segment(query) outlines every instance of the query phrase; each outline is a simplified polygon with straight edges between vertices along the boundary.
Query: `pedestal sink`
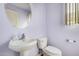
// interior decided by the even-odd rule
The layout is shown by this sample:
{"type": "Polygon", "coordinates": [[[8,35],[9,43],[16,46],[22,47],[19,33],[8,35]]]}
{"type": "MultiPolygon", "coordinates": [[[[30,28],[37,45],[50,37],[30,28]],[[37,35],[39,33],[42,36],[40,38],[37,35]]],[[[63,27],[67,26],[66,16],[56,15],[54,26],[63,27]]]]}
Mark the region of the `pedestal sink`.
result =
{"type": "Polygon", "coordinates": [[[11,40],[9,43],[9,48],[14,51],[19,52],[20,52],[20,55],[34,55],[38,54],[37,50],[38,52],[37,44],[37,40],[29,40],[27,41],[26,39],[22,40],[16,40],[18,39],[14,40],[11,40]],[[31,52],[30,53],[30,51],[31,51],[31,52]]]}

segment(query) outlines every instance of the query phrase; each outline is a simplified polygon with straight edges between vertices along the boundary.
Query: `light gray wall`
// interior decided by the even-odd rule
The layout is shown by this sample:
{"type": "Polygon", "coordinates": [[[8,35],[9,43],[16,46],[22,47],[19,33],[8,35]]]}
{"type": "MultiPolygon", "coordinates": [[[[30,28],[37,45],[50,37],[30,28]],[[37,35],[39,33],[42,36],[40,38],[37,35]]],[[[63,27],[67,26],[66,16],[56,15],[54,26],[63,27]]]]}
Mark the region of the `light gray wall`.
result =
{"type": "Polygon", "coordinates": [[[76,28],[70,27],[70,28],[64,25],[64,19],[65,21],[64,16],[64,4],[59,3],[61,4],[57,3],[58,4],[53,3],[55,4],[51,3],[53,4],[46,4],[47,8],[47,25],[48,31],[49,45],[51,45],[56,47],[60,49],[62,49],[60,50],[64,53],[62,54],[65,55],[69,56],[70,55],[79,56],[79,26],[75,27],[76,28]],[[66,42],[66,39],[74,40],[78,41],[76,43],[72,43],[66,42]]]}
{"type": "Polygon", "coordinates": [[[0,55],[17,55],[15,52],[11,51],[8,47],[8,41],[11,39],[9,38],[15,34],[17,34],[17,35],[24,32],[25,33],[27,37],[39,37],[46,36],[46,25],[45,21],[46,23],[45,18],[45,14],[46,16],[45,11],[46,13],[45,9],[45,5],[43,4],[32,4],[31,9],[32,7],[32,18],[28,28],[22,29],[17,29],[11,26],[11,24],[9,22],[5,13],[4,6],[4,4],[0,4],[0,55]],[[1,52],[2,52],[2,53],[1,54],[1,52]]]}

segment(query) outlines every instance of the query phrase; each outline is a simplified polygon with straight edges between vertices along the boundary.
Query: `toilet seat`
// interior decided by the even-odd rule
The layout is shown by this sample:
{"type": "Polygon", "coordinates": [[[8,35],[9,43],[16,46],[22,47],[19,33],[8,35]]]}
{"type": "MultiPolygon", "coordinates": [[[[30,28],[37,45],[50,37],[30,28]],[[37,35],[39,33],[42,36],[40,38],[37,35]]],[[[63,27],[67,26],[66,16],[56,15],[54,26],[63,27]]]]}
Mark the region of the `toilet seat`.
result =
{"type": "Polygon", "coordinates": [[[43,49],[44,54],[50,56],[61,56],[62,54],[62,53],[58,48],[51,46],[47,46],[47,47],[43,49]]]}

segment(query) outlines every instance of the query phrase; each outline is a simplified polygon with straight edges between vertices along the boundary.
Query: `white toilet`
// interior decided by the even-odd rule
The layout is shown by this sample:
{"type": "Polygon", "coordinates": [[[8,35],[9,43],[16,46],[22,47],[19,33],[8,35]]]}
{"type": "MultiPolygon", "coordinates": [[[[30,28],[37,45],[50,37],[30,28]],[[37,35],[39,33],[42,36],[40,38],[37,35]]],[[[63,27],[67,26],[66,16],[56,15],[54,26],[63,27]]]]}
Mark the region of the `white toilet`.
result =
{"type": "Polygon", "coordinates": [[[39,38],[38,41],[38,46],[40,50],[41,48],[42,52],[41,53],[45,56],[61,56],[62,54],[61,50],[55,47],[51,46],[47,46],[47,38],[45,37],[43,38],[39,38]]]}

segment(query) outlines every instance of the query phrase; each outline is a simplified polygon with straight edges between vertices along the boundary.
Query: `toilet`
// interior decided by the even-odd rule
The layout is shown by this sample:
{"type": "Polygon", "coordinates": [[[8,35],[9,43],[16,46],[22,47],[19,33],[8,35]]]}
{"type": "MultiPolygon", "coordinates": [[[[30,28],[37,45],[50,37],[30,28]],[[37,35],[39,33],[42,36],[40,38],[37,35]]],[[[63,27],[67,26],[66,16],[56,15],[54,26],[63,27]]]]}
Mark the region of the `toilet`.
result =
{"type": "Polygon", "coordinates": [[[44,38],[40,38],[36,41],[38,41],[38,47],[41,51],[41,54],[43,54],[43,56],[62,56],[62,54],[61,50],[53,46],[48,46],[47,43],[47,37],[42,37],[44,38]]]}

